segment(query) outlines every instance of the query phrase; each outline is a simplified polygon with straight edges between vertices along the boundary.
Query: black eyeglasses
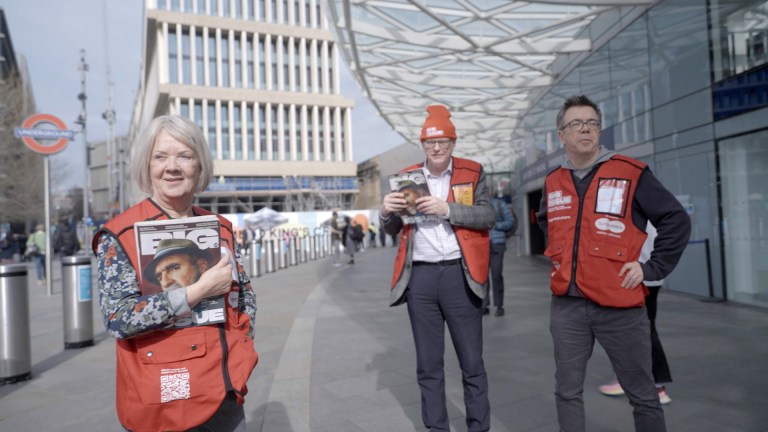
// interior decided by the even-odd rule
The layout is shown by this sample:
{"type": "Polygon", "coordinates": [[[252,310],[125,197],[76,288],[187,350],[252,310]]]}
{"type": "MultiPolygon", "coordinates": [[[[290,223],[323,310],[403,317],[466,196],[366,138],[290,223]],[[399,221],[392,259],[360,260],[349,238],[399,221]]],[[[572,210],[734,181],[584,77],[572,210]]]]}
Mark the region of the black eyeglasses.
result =
{"type": "Polygon", "coordinates": [[[455,141],[448,139],[443,139],[441,140],[426,140],[422,142],[422,146],[426,149],[433,149],[437,145],[444,150],[449,148],[455,141]]]}
{"type": "Polygon", "coordinates": [[[601,122],[598,120],[592,119],[585,121],[576,119],[570,122],[561,127],[560,130],[564,130],[564,129],[568,128],[572,131],[578,131],[582,130],[583,126],[586,124],[589,130],[598,130],[601,126],[601,122]]]}

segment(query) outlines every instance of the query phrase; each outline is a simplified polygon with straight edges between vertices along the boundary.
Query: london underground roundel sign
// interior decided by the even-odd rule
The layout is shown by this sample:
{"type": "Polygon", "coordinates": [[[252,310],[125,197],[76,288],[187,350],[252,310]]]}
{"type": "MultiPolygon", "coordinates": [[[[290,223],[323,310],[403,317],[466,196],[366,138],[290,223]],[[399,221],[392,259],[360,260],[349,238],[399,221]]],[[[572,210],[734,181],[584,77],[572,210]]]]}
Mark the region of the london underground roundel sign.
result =
{"type": "Polygon", "coordinates": [[[22,139],[26,146],[35,152],[47,155],[55,154],[63,150],[70,139],[74,137],[75,132],[67,129],[65,123],[57,117],[50,114],[41,114],[33,115],[24,120],[21,127],[15,129],[15,136],[22,139]],[[38,126],[46,123],[53,126],[53,128],[39,128],[38,126]]]}

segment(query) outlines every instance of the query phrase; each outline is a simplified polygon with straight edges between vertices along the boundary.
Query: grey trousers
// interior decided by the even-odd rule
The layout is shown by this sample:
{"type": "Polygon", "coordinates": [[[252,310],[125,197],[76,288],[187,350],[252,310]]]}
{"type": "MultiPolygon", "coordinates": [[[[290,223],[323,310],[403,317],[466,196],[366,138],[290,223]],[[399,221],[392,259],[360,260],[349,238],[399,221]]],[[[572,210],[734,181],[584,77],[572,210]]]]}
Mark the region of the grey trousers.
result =
{"type": "Polygon", "coordinates": [[[651,349],[650,326],[645,307],[623,309],[603,307],[583,298],[551,296],[550,330],[553,339],[556,368],[556,383],[555,394],[559,425],[562,432],[585,432],[585,416],[583,391],[587,362],[593,351],[596,338],[608,355],[618,379],[633,408],[635,428],[636,432],[666,432],[664,415],[656,390],[651,369],[651,349]]]}

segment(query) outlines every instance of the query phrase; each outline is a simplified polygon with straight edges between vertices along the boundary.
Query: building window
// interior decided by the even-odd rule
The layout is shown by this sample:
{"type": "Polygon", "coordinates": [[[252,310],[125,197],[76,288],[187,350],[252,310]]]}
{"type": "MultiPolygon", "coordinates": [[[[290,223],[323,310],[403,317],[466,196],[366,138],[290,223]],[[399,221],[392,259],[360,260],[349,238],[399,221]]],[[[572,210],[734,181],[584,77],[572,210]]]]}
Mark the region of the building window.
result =
{"type": "Polygon", "coordinates": [[[303,157],[304,157],[301,129],[301,121],[300,108],[296,107],[293,109],[294,117],[294,123],[293,121],[294,129],[294,134],[296,145],[296,160],[304,160],[303,157]]]}
{"type": "MultiPolygon", "coordinates": [[[[213,16],[218,16],[218,0],[208,0],[210,7],[210,15],[213,16]]],[[[224,0],[227,1],[229,0],[224,0]]]]}
{"type": "MultiPolygon", "coordinates": [[[[768,148],[765,144],[768,140],[768,129],[723,140],[718,143],[719,177],[722,181],[722,212],[723,252],[725,263],[726,286],[729,300],[764,307],[768,306],[768,284],[766,284],[766,274],[768,266],[768,250],[766,246],[765,223],[768,218],[768,208],[764,197],[765,189],[764,185],[768,184],[768,148]]],[[[691,215],[695,227],[697,215],[691,215]]],[[[704,194],[699,202],[707,202],[704,194]]],[[[696,213],[701,211],[697,206],[696,213]]],[[[686,255],[691,248],[690,243],[686,255]]]]}
{"type": "Polygon", "coordinates": [[[230,8],[230,0],[222,0],[223,17],[229,18],[231,17],[230,8]]]}
{"type": "Polygon", "coordinates": [[[253,39],[249,34],[246,41],[246,58],[247,62],[246,67],[246,79],[244,85],[248,88],[254,88],[254,69],[253,46],[253,39]]]}
{"type": "Polygon", "coordinates": [[[213,35],[209,33],[208,40],[208,54],[209,76],[210,82],[206,85],[211,86],[218,86],[217,73],[217,67],[216,63],[217,55],[217,48],[216,39],[213,35]]]}
{"type": "Polygon", "coordinates": [[[258,43],[259,65],[259,88],[266,89],[266,63],[265,38],[259,38],[258,43]]]}
{"type": "Polygon", "coordinates": [[[240,102],[236,102],[233,108],[234,137],[235,145],[235,160],[243,160],[242,147],[242,132],[241,109],[240,102]]]}
{"type": "Polygon", "coordinates": [[[221,87],[230,87],[229,72],[229,41],[228,36],[222,35],[221,40],[221,50],[222,66],[221,87]]]}
{"type": "Polygon", "coordinates": [[[216,111],[214,103],[209,100],[207,108],[208,141],[209,148],[213,159],[218,159],[216,148],[216,111]]]}
{"type": "Polygon", "coordinates": [[[181,117],[190,118],[190,114],[189,105],[187,101],[185,100],[181,100],[179,106],[180,104],[180,112],[179,114],[181,117]]]}
{"type": "Polygon", "coordinates": [[[307,150],[308,154],[306,159],[310,161],[314,160],[314,148],[313,144],[314,142],[313,127],[313,123],[312,119],[311,110],[307,109],[306,133],[307,137],[307,150]]]}
{"type": "Polygon", "coordinates": [[[768,8],[768,3],[763,1],[757,2],[745,2],[741,8],[735,8],[736,3],[713,1],[709,16],[711,21],[713,68],[716,82],[764,64],[768,63],[768,23],[765,19],[768,8]]]}
{"type": "Polygon", "coordinates": [[[195,38],[195,56],[196,82],[193,84],[200,85],[205,85],[204,80],[204,70],[205,66],[204,51],[204,47],[203,36],[202,31],[196,31],[195,38]]]}
{"type": "Polygon", "coordinates": [[[235,35],[234,44],[234,65],[235,83],[234,83],[236,87],[243,87],[242,72],[242,59],[241,46],[242,48],[241,39],[241,35],[235,35]]]}
{"type": "Polygon", "coordinates": [[[271,125],[272,129],[271,131],[272,149],[271,160],[275,161],[280,159],[278,157],[279,136],[278,111],[277,106],[272,106],[270,116],[271,114],[271,125]]]}
{"type": "Polygon", "coordinates": [[[301,41],[295,41],[293,47],[293,51],[294,73],[294,80],[293,85],[291,89],[293,91],[301,91],[300,65],[300,45],[301,41]]]}
{"type": "Polygon", "coordinates": [[[271,81],[271,86],[270,88],[274,90],[278,89],[278,83],[277,85],[278,77],[278,66],[277,64],[278,56],[277,37],[272,41],[270,50],[271,56],[271,70],[272,74],[271,81]]]}
{"type": "Polygon", "coordinates": [[[247,130],[246,135],[247,149],[247,153],[246,158],[250,160],[255,159],[255,145],[257,137],[254,134],[254,121],[253,116],[254,112],[253,107],[250,103],[246,107],[246,120],[247,130]]]}
{"type": "Polygon", "coordinates": [[[291,141],[291,134],[290,111],[290,106],[284,106],[283,111],[283,119],[282,123],[283,133],[283,147],[286,153],[285,160],[293,160],[293,156],[290,151],[292,150],[290,145],[291,141]]]}
{"type": "Polygon", "coordinates": [[[201,130],[204,130],[203,119],[203,107],[202,102],[195,102],[194,107],[194,121],[201,130]]]}
{"type": "Polygon", "coordinates": [[[221,159],[226,160],[230,159],[230,149],[229,116],[229,110],[226,102],[221,104],[220,114],[221,116],[219,122],[221,125],[221,134],[222,148],[221,159]]]}
{"type": "Polygon", "coordinates": [[[235,4],[235,18],[237,19],[241,19],[242,17],[242,13],[243,1],[241,0],[234,0],[235,4]]]}
{"type": "Polygon", "coordinates": [[[263,160],[267,160],[267,137],[266,133],[267,129],[266,116],[266,110],[264,105],[259,105],[258,109],[259,115],[259,141],[260,155],[259,159],[263,160]]]}
{"type": "Polygon", "coordinates": [[[178,60],[177,39],[176,28],[173,29],[169,29],[168,36],[168,51],[169,55],[168,64],[168,82],[174,84],[178,83],[178,60]]]}
{"type": "Polygon", "coordinates": [[[181,38],[182,46],[182,74],[181,83],[186,84],[191,84],[191,36],[188,28],[186,31],[182,30],[181,38]]]}
{"type": "Polygon", "coordinates": [[[289,86],[290,82],[289,78],[290,72],[290,65],[289,44],[287,39],[283,39],[282,47],[282,58],[283,80],[283,86],[282,90],[289,90],[289,86]]]}
{"type": "Polygon", "coordinates": [[[324,124],[324,117],[321,109],[318,112],[319,119],[318,124],[318,150],[319,148],[318,160],[322,161],[325,160],[325,138],[324,129],[325,131],[324,124]]]}

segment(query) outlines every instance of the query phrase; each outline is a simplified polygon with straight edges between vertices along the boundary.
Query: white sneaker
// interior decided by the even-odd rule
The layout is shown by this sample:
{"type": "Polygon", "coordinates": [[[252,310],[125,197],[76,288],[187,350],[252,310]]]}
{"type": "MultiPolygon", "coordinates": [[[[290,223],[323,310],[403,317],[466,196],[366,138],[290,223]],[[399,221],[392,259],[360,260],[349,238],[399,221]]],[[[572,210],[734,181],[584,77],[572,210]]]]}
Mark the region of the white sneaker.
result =
{"type": "Polygon", "coordinates": [[[668,395],[665,390],[665,387],[661,386],[663,387],[658,387],[657,390],[660,402],[663,405],[671,403],[671,399],[668,395]]]}

